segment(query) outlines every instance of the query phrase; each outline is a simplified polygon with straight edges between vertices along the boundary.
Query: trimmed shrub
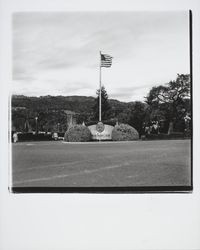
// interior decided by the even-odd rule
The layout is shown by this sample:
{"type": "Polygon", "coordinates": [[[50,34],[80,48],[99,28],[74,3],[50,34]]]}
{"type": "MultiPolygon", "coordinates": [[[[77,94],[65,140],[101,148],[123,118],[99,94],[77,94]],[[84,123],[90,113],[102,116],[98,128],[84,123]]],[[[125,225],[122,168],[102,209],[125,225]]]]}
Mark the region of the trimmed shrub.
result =
{"type": "Polygon", "coordinates": [[[138,140],[139,138],[139,134],[136,129],[131,126],[127,124],[120,124],[115,126],[112,132],[112,140],[115,141],[125,141],[138,140]]]}
{"type": "Polygon", "coordinates": [[[66,132],[64,136],[64,140],[70,142],[83,142],[90,141],[91,139],[91,133],[87,126],[81,125],[75,125],[71,127],[66,131],[66,132]]]}

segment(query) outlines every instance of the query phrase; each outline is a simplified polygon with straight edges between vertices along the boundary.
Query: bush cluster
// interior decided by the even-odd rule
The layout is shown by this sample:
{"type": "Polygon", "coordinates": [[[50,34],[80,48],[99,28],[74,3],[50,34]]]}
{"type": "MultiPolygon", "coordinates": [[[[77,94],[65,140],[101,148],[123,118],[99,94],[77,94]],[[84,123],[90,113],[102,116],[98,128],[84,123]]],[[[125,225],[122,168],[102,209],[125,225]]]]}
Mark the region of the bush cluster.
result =
{"type": "Polygon", "coordinates": [[[70,142],[83,142],[90,141],[91,139],[91,133],[87,126],[81,125],[75,125],[71,127],[66,131],[66,132],[64,136],[64,140],[70,142]]]}
{"type": "Polygon", "coordinates": [[[112,132],[112,140],[115,141],[125,141],[138,140],[139,138],[139,134],[136,129],[127,124],[120,124],[115,126],[112,132]]]}

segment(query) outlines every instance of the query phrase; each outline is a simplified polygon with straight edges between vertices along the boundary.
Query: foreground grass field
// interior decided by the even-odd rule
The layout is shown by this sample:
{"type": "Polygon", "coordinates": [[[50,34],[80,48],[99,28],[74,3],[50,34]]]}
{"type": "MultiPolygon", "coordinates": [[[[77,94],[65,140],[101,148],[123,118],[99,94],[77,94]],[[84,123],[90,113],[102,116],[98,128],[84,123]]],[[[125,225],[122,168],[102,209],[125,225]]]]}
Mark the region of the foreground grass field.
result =
{"type": "Polygon", "coordinates": [[[56,142],[24,142],[12,144],[12,175],[13,187],[91,187],[136,186],[191,186],[191,165],[190,140],[170,140],[168,141],[143,141],[121,142],[105,142],[83,143],[65,143],[60,141],[56,142]]]}

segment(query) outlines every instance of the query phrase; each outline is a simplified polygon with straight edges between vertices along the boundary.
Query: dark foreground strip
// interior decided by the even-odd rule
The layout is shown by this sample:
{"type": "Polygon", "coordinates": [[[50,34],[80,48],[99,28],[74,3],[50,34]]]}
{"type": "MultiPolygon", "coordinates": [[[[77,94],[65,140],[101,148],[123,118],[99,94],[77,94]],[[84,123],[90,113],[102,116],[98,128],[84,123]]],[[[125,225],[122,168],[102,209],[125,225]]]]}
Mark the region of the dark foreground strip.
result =
{"type": "Polygon", "coordinates": [[[14,193],[106,193],[114,194],[125,193],[123,194],[130,193],[181,193],[190,192],[194,189],[193,188],[192,186],[158,186],[160,187],[152,186],[148,187],[148,186],[143,187],[13,187],[8,190],[14,193]]]}

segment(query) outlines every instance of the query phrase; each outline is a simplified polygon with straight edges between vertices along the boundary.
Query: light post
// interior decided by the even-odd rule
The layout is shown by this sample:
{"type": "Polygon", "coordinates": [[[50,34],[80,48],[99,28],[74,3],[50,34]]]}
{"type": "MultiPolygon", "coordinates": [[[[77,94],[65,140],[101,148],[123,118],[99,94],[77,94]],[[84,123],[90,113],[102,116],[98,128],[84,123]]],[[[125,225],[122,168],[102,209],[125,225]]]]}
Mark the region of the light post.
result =
{"type": "Polygon", "coordinates": [[[35,119],[36,123],[36,135],[38,132],[38,117],[36,115],[35,119]]]}

